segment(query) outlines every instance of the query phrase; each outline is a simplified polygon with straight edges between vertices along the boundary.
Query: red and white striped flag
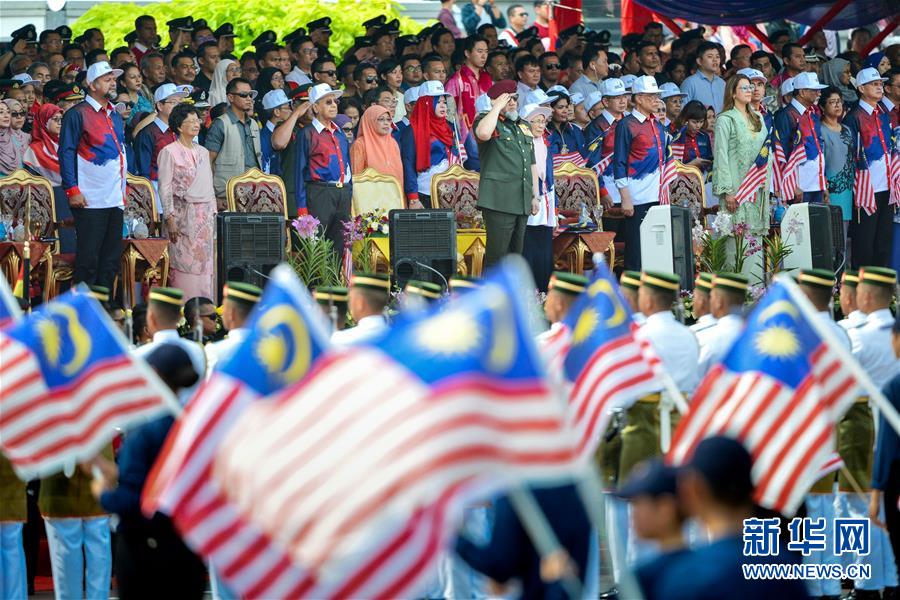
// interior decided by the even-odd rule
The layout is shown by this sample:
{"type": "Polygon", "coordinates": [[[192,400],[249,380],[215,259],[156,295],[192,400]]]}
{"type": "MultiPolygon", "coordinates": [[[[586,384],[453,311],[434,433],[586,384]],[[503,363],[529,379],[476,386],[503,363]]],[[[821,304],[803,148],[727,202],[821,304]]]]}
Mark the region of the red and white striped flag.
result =
{"type": "Polygon", "coordinates": [[[583,167],[587,164],[585,159],[577,150],[563,154],[554,154],[552,159],[554,169],[557,169],[567,162],[571,162],[578,167],[583,167]]]}
{"type": "Polygon", "coordinates": [[[735,195],[735,200],[738,206],[754,199],[759,189],[765,185],[768,172],[769,157],[771,145],[771,141],[767,138],[754,161],[749,168],[742,181],[735,195]]]}
{"type": "Polygon", "coordinates": [[[660,204],[665,205],[670,204],[670,186],[675,180],[677,176],[676,161],[670,156],[664,163],[660,176],[660,189],[659,198],[660,204]]]}
{"type": "Polygon", "coordinates": [[[874,190],[871,181],[870,173],[867,166],[864,168],[857,168],[854,176],[853,193],[855,204],[858,209],[862,209],[866,214],[871,216],[877,209],[874,190]]]}
{"type": "Polygon", "coordinates": [[[783,171],[786,160],[783,147],[776,130],[774,136],[774,140],[773,144],[774,148],[773,174],[772,179],[772,190],[775,196],[784,199],[782,192],[783,175],[783,171]]]}
{"type": "Polygon", "coordinates": [[[680,162],[684,162],[685,149],[686,147],[685,143],[675,141],[677,142],[672,142],[670,148],[671,148],[672,158],[680,162]]]}
{"type": "Polygon", "coordinates": [[[829,456],[825,460],[820,466],[818,470],[816,479],[820,479],[843,468],[845,464],[841,456],[836,452],[834,452],[829,456]]]}
{"type": "Polygon", "coordinates": [[[790,202],[794,199],[799,183],[799,166],[805,159],[805,151],[803,147],[798,144],[794,149],[786,163],[781,170],[782,178],[781,182],[782,198],[785,202],[790,202]]]}
{"type": "Polygon", "coordinates": [[[754,460],[753,472],[757,503],[786,514],[793,514],[814,482],[822,476],[820,468],[833,458],[836,424],[855,399],[858,381],[844,360],[845,355],[835,350],[819,336],[811,322],[815,315],[808,315],[786,287],[793,282],[781,281],[771,288],[750,316],[743,334],[718,365],[714,366],[695,393],[691,403],[691,411],[679,423],[668,458],[676,465],[687,461],[702,438],[718,435],[732,436],[746,445],[754,460]]]}
{"type": "Polygon", "coordinates": [[[600,179],[603,177],[604,173],[611,163],[613,158],[613,154],[611,153],[604,157],[595,165],[592,168],[600,179]]]}

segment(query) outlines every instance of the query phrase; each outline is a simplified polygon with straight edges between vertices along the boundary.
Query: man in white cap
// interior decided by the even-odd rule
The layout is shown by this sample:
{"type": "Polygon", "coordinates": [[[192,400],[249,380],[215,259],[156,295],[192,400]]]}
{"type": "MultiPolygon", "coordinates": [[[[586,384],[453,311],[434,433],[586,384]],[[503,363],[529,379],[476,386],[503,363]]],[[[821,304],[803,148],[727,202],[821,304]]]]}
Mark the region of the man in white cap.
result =
{"type": "Polygon", "coordinates": [[[265,124],[260,131],[260,139],[262,168],[263,172],[281,177],[283,176],[279,153],[275,151],[272,145],[272,135],[276,127],[290,116],[292,106],[283,89],[275,89],[266,93],[263,98],[262,103],[264,115],[259,115],[266,119],[265,124]]]}
{"type": "Polygon", "coordinates": [[[789,105],[793,97],[794,87],[794,82],[793,78],[786,78],[780,83],[779,91],[780,105],[783,106],[789,105]]]}
{"type": "Polygon", "coordinates": [[[60,134],[58,154],[63,189],[66,193],[74,220],[77,240],[73,282],[112,287],[120,262],[126,175],[125,135],[123,120],[110,101],[116,89],[116,79],[123,71],[111,68],[107,62],[98,62],[89,67],[85,80],[88,90],[85,100],[72,107],[65,113],[60,134]]]}
{"type": "Polygon", "coordinates": [[[624,219],[619,232],[625,245],[624,269],[628,270],[641,271],[640,225],[650,208],[659,204],[660,182],[667,151],[668,140],[665,129],[654,116],[659,102],[660,91],[654,78],[648,75],[636,78],[632,87],[634,110],[619,123],[615,130],[614,151],[612,162],[615,182],[621,196],[621,205],[624,219]]]}
{"type": "Polygon", "coordinates": [[[583,68],[583,73],[569,88],[570,94],[580,93],[585,97],[589,97],[592,92],[601,92],[603,81],[609,74],[609,68],[607,55],[605,50],[597,46],[589,46],[584,52],[581,60],[583,68]]]}
{"type": "Polygon", "coordinates": [[[602,116],[604,109],[603,96],[601,91],[596,91],[589,94],[583,101],[581,105],[587,116],[588,121],[584,128],[584,136],[586,144],[588,144],[596,139],[600,132],[599,126],[594,123],[602,116]]]}
{"type": "Polygon", "coordinates": [[[162,148],[176,140],[176,135],[168,128],[168,119],[172,109],[190,95],[192,90],[191,86],[181,86],[171,83],[164,83],[156,89],[154,94],[155,112],[148,115],[135,126],[133,134],[134,138],[134,154],[135,174],[150,179],[152,183],[157,181],[157,161],[158,155],[162,148]]]}
{"type": "MultiPolygon", "coordinates": [[[[587,165],[599,172],[601,188],[601,201],[606,209],[621,205],[621,199],[614,177],[612,163],[616,125],[624,116],[628,101],[624,83],[619,78],[608,78],[603,83],[602,112],[594,119],[586,132],[585,136],[588,153],[587,165]]],[[[622,218],[603,215],[604,230],[618,233],[622,218]]]]}
{"type": "Polygon", "coordinates": [[[261,151],[259,126],[252,116],[254,103],[258,92],[252,89],[249,81],[242,77],[237,77],[228,82],[226,89],[226,97],[230,105],[224,113],[213,121],[206,138],[206,146],[210,154],[210,160],[214,168],[213,187],[220,206],[224,201],[227,182],[231,178],[242,174],[251,168],[261,168],[261,151]]]}
{"type": "MultiPolygon", "coordinates": [[[[891,167],[890,160],[895,141],[892,136],[890,115],[879,106],[884,94],[884,79],[876,68],[864,68],[856,74],[856,84],[860,99],[845,117],[843,122],[850,130],[852,142],[851,151],[857,157],[856,166],[860,172],[857,177],[866,171],[872,189],[864,189],[854,195],[854,215],[850,226],[852,267],[871,266],[885,267],[890,265],[893,234],[890,181],[897,176],[891,167]]],[[[900,190],[894,190],[895,198],[900,195],[900,190]]]]}
{"type": "Polygon", "coordinates": [[[344,247],[343,222],[350,220],[351,194],[351,171],[348,139],[333,122],[338,112],[338,100],[342,94],[342,90],[334,90],[327,84],[318,84],[310,89],[309,96],[313,118],[312,123],[301,130],[298,141],[295,176],[296,205],[300,214],[310,214],[318,219],[325,232],[325,237],[333,242],[333,251],[340,254],[344,247]]]}
{"type": "Polygon", "coordinates": [[[786,164],[791,164],[791,157],[794,152],[801,152],[795,177],[787,169],[783,176],[783,187],[793,187],[793,189],[782,189],[783,199],[786,203],[799,202],[824,202],[828,200],[827,182],[824,171],[824,142],[822,136],[820,119],[814,108],[823,89],[828,86],[820,84],[817,75],[813,72],[801,72],[793,78],[793,97],[789,104],[774,114],[774,126],[783,149],[786,164]]]}
{"type": "Polygon", "coordinates": [[[686,94],[682,93],[676,84],[670,82],[666,82],[659,86],[661,99],[665,105],[666,114],[664,119],[659,120],[671,133],[674,127],[674,122],[680,114],[686,94]]]}

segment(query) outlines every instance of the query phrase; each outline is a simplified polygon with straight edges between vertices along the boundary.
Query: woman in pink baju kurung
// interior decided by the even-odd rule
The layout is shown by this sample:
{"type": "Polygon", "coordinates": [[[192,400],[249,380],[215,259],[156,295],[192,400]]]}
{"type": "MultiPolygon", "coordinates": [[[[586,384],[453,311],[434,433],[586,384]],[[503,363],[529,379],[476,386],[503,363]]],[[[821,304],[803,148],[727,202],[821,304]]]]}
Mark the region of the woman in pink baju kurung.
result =
{"type": "Polygon", "coordinates": [[[181,104],[176,106],[169,118],[169,125],[178,138],[161,150],[158,159],[158,174],[159,192],[170,242],[169,249],[170,260],[169,285],[182,289],[186,298],[198,297],[216,298],[215,248],[215,229],[216,201],[213,189],[213,177],[208,150],[192,141],[200,130],[200,119],[193,105],[181,104]]]}

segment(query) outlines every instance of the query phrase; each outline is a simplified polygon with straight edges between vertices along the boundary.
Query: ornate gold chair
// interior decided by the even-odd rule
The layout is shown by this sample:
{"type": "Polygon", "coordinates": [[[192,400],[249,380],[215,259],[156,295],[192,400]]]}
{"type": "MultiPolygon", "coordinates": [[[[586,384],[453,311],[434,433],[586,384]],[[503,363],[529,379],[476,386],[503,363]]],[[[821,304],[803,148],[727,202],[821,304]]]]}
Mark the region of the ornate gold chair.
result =
{"type": "Polygon", "coordinates": [[[479,183],[479,174],[465,169],[460,164],[454,164],[446,171],[433,177],[430,190],[431,196],[432,208],[453,210],[456,215],[458,229],[463,230],[477,229],[483,231],[484,227],[481,212],[477,207],[479,183]]]}
{"type": "Polygon", "coordinates": [[[600,190],[598,178],[594,170],[576,166],[573,162],[567,162],[554,169],[554,178],[557,201],[557,210],[567,223],[578,223],[584,209],[598,230],[581,232],[571,231],[562,231],[553,240],[554,264],[556,268],[579,274],[592,267],[592,255],[596,252],[604,254],[609,265],[614,264],[616,253],[612,241],[616,234],[603,232],[602,218],[605,214],[599,202],[600,190]]]}
{"type": "Polygon", "coordinates": [[[22,233],[25,237],[18,241],[13,239],[14,231],[7,231],[8,241],[0,242],[0,269],[14,287],[25,251],[25,239],[31,240],[29,244],[32,278],[39,279],[43,274],[43,292],[45,300],[53,296],[54,284],[57,279],[70,279],[72,275],[71,266],[63,260],[53,261],[59,254],[59,243],[56,237],[55,200],[52,186],[46,178],[32,174],[25,170],[20,169],[0,179],[0,219],[11,221],[13,230],[21,224],[25,229],[22,233]]]}
{"type": "Polygon", "coordinates": [[[375,212],[387,212],[393,209],[406,209],[403,191],[399,181],[394,176],[382,174],[370,167],[360,173],[353,176],[352,201],[352,216],[375,212]]]}
{"type": "Polygon", "coordinates": [[[671,204],[689,208],[691,212],[693,221],[700,221],[706,215],[707,205],[705,186],[705,178],[699,167],[683,164],[677,160],[675,164],[676,176],[669,187],[671,204]]]}
{"type": "Polygon", "coordinates": [[[287,195],[283,180],[278,176],[266,174],[256,168],[252,168],[241,175],[230,178],[226,186],[226,195],[227,209],[232,212],[253,213],[276,213],[284,216],[287,229],[286,244],[286,251],[290,252],[291,244],[291,233],[287,207],[287,195]]]}
{"type": "Polygon", "coordinates": [[[126,184],[125,219],[130,220],[139,218],[147,225],[149,237],[144,239],[130,238],[123,240],[123,251],[121,261],[121,275],[126,295],[125,302],[130,306],[134,305],[136,281],[141,281],[143,285],[148,286],[154,281],[158,281],[161,286],[166,286],[168,277],[169,263],[168,239],[161,238],[161,229],[160,216],[157,209],[156,194],[149,180],[145,178],[128,174],[126,184]]]}

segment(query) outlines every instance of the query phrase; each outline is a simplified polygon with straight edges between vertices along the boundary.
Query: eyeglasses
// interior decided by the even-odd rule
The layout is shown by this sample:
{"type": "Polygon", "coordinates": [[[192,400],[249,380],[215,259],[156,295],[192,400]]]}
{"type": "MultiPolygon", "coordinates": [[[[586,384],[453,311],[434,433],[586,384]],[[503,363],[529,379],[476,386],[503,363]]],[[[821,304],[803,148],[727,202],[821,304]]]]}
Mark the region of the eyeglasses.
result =
{"type": "Polygon", "coordinates": [[[337,72],[336,70],[323,70],[315,72],[318,74],[324,74],[330,77],[332,77],[336,76],[337,72]]]}
{"type": "Polygon", "coordinates": [[[515,18],[526,17],[526,19],[529,15],[530,14],[526,12],[522,12],[515,15],[514,16],[515,18]]]}
{"type": "Polygon", "coordinates": [[[388,115],[384,115],[386,116],[379,117],[376,122],[382,123],[389,124],[393,123],[393,119],[388,115]]]}
{"type": "Polygon", "coordinates": [[[548,63],[544,65],[544,69],[545,68],[549,70],[559,70],[561,67],[561,65],[557,63],[548,63]]]}
{"type": "Polygon", "coordinates": [[[17,118],[25,117],[27,112],[23,111],[11,111],[11,116],[17,118]]]}
{"type": "Polygon", "coordinates": [[[752,85],[747,84],[745,85],[738,86],[741,91],[746,92],[751,92],[754,90],[754,86],[752,85]]]}
{"type": "Polygon", "coordinates": [[[405,67],[406,72],[407,71],[414,72],[418,71],[422,71],[422,69],[421,65],[419,65],[411,66],[413,65],[405,67]]]}
{"type": "Polygon", "coordinates": [[[57,115],[57,116],[52,117],[47,121],[52,122],[56,122],[61,123],[63,119],[61,115],[57,115]]]}
{"type": "Polygon", "coordinates": [[[301,53],[306,54],[317,54],[319,49],[315,48],[305,48],[300,50],[301,53]]]}

